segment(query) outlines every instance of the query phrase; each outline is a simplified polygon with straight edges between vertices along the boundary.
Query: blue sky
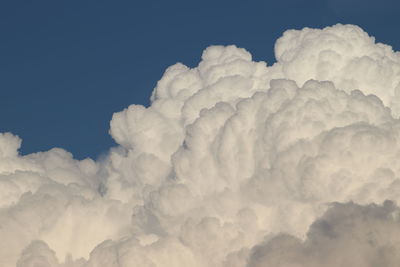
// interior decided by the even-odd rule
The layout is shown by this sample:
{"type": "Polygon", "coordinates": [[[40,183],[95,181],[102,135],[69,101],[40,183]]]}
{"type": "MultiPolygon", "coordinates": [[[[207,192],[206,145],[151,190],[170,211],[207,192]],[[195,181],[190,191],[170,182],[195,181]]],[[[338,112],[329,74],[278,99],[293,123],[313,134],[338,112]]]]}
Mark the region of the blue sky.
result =
{"type": "Polygon", "coordinates": [[[259,1],[53,1],[2,1],[0,5],[0,132],[11,132],[23,138],[22,154],[47,150],[53,147],[61,147],[73,153],[76,158],[96,157],[115,144],[108,134],[109,122],[113,113],[121,110],[131,104],[147,104],[152,90],[167,67],[177,62],[181,62],[189,66],[197,65],[203,49],[210,45],[221,44],[225,45],[232,44],[245,48],[252,53],[254,59],[266,61],[270,64],[274,62],[273,49],[275,40],[287,29],[309,27],[323,27],[338,23],[357,24],[379,41],[393,46],[394,50],[400,50],[400,36],[398,32],[400,3],[394,0],[376,1],[346,0],[325,1],[321,0],[259,1]]]}

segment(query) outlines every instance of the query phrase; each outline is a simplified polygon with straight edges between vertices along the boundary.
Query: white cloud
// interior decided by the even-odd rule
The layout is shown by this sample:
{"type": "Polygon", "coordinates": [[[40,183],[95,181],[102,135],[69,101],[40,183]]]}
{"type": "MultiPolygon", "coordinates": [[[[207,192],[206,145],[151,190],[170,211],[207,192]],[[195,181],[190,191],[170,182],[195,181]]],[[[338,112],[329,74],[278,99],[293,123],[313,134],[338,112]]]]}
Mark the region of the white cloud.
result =
{"type": "MultiPolygon", "coordinates": [[[[81,161],[74,160],[71,154],[61,149],[24,156],[17,155],[21,140],[10,134],[0,134],[0,235],[5,242],[0,243],[0,266],[39,264],[46,266],[139,266],[246,266],[248,259],[255,266],[254,246],[281,232],[291,235],[279,243],[289,253],[299,254],[298,249],[311,224],[327,210],[329,202],[354,202],[358,204],[380,203],[387,199],[398,201],[399,179],[400,126],[399,122],[400,58],[389,46],[374,43],[373,38],[356,26],[338,25],[320,30],[306,28],[300,31],[288,31],[277,41],[275,50],[278,61],[272,67],[263,62],[254,62],[248,52],[234,46],[213,46],[205,50],[198,67],[191,69],[179,63],[168,68],[154,90],[150,108],[134,105],[112,116],[110,133],[120,146],[112,149],[104,160],[97,162],[88,159],[81,161]]],[[[356,207],[354,211],[355,220],[363,214],[356,207]]],[[[381,236],[380,245],[392,241],[381,236]]]]}

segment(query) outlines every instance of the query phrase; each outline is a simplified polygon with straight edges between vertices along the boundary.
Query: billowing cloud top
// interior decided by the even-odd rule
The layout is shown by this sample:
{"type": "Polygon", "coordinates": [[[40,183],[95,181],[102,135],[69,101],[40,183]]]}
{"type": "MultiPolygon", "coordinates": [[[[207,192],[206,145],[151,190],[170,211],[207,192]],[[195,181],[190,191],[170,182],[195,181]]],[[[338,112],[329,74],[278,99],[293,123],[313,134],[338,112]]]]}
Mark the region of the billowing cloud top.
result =
{"type": "Polygon", "coordinates": [[[320,266],[396,266],[399,261],[400,210],[395,203],[400,197],[400,122],[400,54],[386,45],[380,44],[357,26],[336,25],[323,29],[288,30],[276,43],[275,50],[277,61],[272,67],[263,62],[254,62],[246,50],[232,46],[213,46],[206,49],[198,66],[191,69],[179,63],[168,68],[153,92],[151,107],[133,105],[113,116],[110,125],[110,133],[119,146],[110,150],[106,158],[98,162],[88,159],[77,161],[66,151],[56,148],[49,151],[20,156],[17,152],[22,140],[8,132],[0,135],[0,267],[16,266],[23,267],[46,266],[53,267],[126,267],[131,266],[172,267],[189,266],[193,267],[320,266]]]}

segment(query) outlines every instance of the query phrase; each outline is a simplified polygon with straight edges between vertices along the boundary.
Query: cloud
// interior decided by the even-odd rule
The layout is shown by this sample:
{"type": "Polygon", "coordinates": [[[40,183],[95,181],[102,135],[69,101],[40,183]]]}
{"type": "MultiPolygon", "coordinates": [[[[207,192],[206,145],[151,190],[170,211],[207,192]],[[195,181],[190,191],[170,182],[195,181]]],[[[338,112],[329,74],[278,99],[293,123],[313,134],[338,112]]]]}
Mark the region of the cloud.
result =
{"type": "Polygon", "coordinates": [[[341,204],[336,203],[320,218],[313,223],[304,241],[289,235],[278,235],[264,244],[259,245],[252,249],[251,255],[247,267],[268,266],[278,267],[283,266],[306,266],[311,267],[328,266],[352,266],[356,267],[381,266],[397,266],[400,259],[398,237],[400,233],[400,210],[393,202],[387,201],[381,206],[374,204],[363,206],[352,203],[341,204]]]}
{"type": "Polygon", "coordinates": [[[24,249],[20,258],[17,263],[17,267],[32,267],[36,266],[51,267],[55,267],[60,266],[54,254],[54,251],[50,250],[48,246],[42,241],[33,241],[28,247],[24,249]]]}
{"type": "MultiPolygon", "coordinates": [[[[258,254],[264,263],[264,253],[274,253],[266,244],[277,244],[293,255],[300,255],[309,227],[313,224],[311,233],[316,230],[314,221],[325,213],[331,202],[346,203],[353,201],[355,221],[364,213],[357,210],[371,203],[381,203],[386,200],[398,201],[400,134],[399,120],[400,58],[389,46],[375,43],[373,38],[354,25],[336,25],[322,29],[288,30],[276,43],[275,50],[277,61],[274,65],[252,61],[249,51],[233,46],[213,46],[206,49],[198,66],[191,69],[179,63],[168,68],[154,90],[150,107],[133,105],[113,115],[109,132],[119,145],[111,150],[105,158],[98,162],[88,159],[77,161],[67,152],[59,148],[23,156],[17,153],[22,140],[10,133],[0,134],[0,235],[5,242],[0,243],[0,266],[39,264],[53,266],[163,266],[246,266],[250,256],[250,263],[256,267],[258,254]],[[263,239],[280,233],[287,234],[278,241],[269,243],[263,239]]],[[[324,217],[343,206],[328,210],[324,217]]]]}

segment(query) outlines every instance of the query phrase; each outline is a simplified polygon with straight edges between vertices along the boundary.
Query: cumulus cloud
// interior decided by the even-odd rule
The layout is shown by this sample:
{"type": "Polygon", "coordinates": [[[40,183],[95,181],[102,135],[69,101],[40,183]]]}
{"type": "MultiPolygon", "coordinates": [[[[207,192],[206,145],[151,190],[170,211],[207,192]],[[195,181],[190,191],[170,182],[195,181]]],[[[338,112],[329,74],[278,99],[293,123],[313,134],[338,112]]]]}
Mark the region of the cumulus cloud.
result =
{"type": "Polygon", "coordinates": [[[119,145],[111,149],[105,159],[97,162],[90,159],[76,161],[70,153],[58,148],[24,156],[17,154],[22,140],[9,133],[0,134],[0,235],[3,241],[0,245],[0,266],[118,266],[197,266],[201,267],[240,266],[304,266],[298,264],[322,264],[313,253],[323,252],[336,265],[335,258],[343,256],[343,262],[362,264],[365,259],[374,263],[380,252],[369,253],[375,249],[383,251],[387,267],[398,258],[390,252],[395,248],[397,222],[394,218],[398,208],[389,201],[383,206],[370,205],[388,200],[399,201],[400,103],[400,56],[387,45],[377,43],[359,27],[350,25],[337,25],[323,29],[288,30],[275,44],[277,62],[270,67],[264,62],[254,62],[246,50],[232,46],[213,46],[206,49],[198,66],[191,69],[179,63],[168,68],[152,93],[150,106],[133,105],[113,115],[109,132],[119,145]],[[377,246],[368,246],[368,231],[378,231],[377,246]],[[341,238],[328,241],[330,228],[341,238]],[[364,258],[350,254],[357,249],[366,254],[364,258]],[[351,201],[355,204],[335,204],[331,209],[329,203],[347,203],[351,201]],[[335,246],[352,247],[345,251],[335,246]],[[288,255],[285,263],[278,257],[288,255]],[[325,219],[328,229],[320,223],[325,219]],[[362,222],[367,217],[371,225],[362,222]]]}
{"type": "Polygon", "coordinates": [[[264,244],[259,245],[252,249],[251,255],[247,267],[268,266],[278,267],[283,266],[305,266],[309,267],[330,266],[352,266],[357,267],[380,266],[398,266],[400,259],[400,247],[398,238],[400,234],[400,210],[393,202],[387,201],[381,206],[373,204],[362,206],[352,203],[343,204],[335,203],[324,215],[311,225],[305,241],[289,235],[278,235],[264,244]]]}

